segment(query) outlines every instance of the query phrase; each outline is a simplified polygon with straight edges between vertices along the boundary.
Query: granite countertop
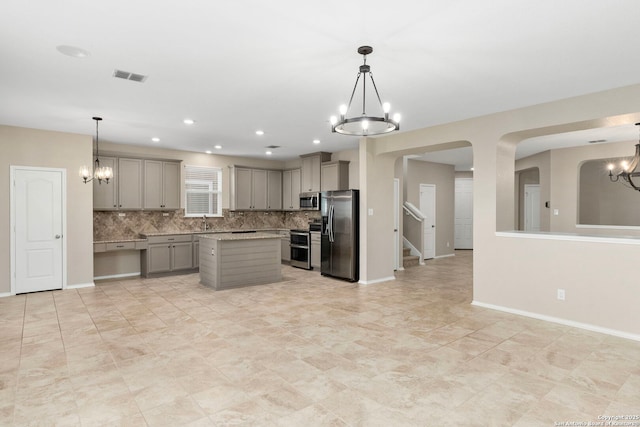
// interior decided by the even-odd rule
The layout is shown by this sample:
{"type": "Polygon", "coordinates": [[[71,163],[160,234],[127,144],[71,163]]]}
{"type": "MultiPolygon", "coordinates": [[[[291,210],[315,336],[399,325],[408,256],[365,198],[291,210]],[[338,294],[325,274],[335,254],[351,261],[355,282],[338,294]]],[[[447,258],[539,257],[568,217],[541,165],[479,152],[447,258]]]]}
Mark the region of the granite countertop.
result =
{"type": "Polygon", "coordinates": [[[213,233],[201,236],[200,239],[225,240],[231,241],[232,240],[243,240],[266,239],[279,239],[282,237],[279,235],[270,233],[262,232],[246,232],[237,233],[226,232],[222,233],[213,233]]]}
{"type": "MultiPolygon", "coordinates": [[[[140,233],[138,238],[127,238],[96,240],[93,242],[94,244],[109,243],[138,242],[142,242],[146,241],[148,237],[158,236],[179,235],[191,235],[196,234],[200,235],[221,234],[230,234],[233,232],[240,232],[255,231],[261,233],[284,231],[291,231],[287,228],[271,228],[267,229],[250,229],[214,230],[200,231],[202,230],[183,231],[148,232],[140,233]]],[[[281,237],[282,236],[272,234],[271,236],[281,237]]],[[[247,233],[251,235],[255,233],[247,233]]]]}
{"type": "Polygon", "coordinates": [[[114,243],[135,242],[144,242],[148,240],[145,238],[132,238],[130,239],[122,239],[102,240],[92,242],[95,244],[106,243],[114,243]]]}
{"type": "Polygon", "coordinates": [[[254,231],[259,232],[282,231],[291,231],[287,228],[270,228],[268,229],[241,229],[219,230],[210,230],[204,231],[200,230],[186,231],[177,231],[155,232],[150,232],[140,233],[140,236],[145,237],[158,236],[175,235],[198,234],[215,234],[226,233],[239,232],[254,231]]]}

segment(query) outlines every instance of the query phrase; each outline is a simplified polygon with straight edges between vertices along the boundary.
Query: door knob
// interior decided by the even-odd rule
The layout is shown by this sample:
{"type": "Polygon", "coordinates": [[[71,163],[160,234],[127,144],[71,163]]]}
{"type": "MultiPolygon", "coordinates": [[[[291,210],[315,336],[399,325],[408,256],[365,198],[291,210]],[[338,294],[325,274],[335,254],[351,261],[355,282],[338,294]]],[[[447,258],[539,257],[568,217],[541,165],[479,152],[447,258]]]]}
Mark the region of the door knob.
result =
{"type": "Polygon", "coordinates": [[[58,234],[56,235],[55,236],[56,239],[60,239],[61,237],[62,236],[58,234]]]}

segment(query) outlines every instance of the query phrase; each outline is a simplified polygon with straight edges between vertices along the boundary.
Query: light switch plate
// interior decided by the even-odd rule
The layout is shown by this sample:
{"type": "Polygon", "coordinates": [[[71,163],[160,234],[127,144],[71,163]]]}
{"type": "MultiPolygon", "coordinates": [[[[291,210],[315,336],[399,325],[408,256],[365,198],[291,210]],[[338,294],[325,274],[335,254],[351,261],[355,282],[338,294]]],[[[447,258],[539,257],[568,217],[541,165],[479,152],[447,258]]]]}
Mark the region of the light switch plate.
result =
{"type": "Polygon", "coordinates": [[[553,216],[558,216],[559,214],[559,209],[554,209],[553,214],[555,215],[553,216]]]}
{"type": "Polygon", "coordinates": [[[373,216],[373,209],[371,208],[369,209],[368,210],[368,214],[369,216],[373,216]]]}

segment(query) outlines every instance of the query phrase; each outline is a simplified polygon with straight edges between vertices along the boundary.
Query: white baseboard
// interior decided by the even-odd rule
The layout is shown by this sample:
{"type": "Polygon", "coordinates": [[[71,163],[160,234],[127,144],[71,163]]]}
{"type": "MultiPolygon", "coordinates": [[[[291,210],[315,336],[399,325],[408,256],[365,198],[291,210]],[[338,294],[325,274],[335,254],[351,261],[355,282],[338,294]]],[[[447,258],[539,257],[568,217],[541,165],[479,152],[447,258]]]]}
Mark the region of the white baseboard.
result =
{"type": "Polygon", "coordinates": [[[450,257],[456,256],[455,255],[453,252],[452,254],[448,254],[444,255],[436,256],[435,259],[450,257]]]}
{"type": "Polygon", "coordinates": [[[379,279],[368,281],[359,280],[361,281],[357,282],[362,285],[368,285],[378,283],[395,280],[396,279],[395,276],[390,276],[388,277],[379,279]]]}
{"type": "Polygon", "coordinates": [[[528,317],[559,324],[609,335],[628,339],[636,341],[640,341],[640,335],[630,333],[598,326],[569,320],[535,313],[516,309],[479,302],[474,300],[471,304],[476,306],[528,317]]]}
{"type": "Polygon", "coordinates": [[[140,272],[137,272],[133,273],[128,273],[122,274],[110,275],[94,277],[94,280],[116,279],[120,278],[124,278],[140,276],[141,274],[140,272]]]}
{"type": "Polygon", "coordinates": [[[0,298],[12,296],[13,295],[9,292],[4,292],[6,293],[0,293],[0,298]]]}
{"type": "Polygon", "coordinates": [[[67,286],[63,289],[78,289],[83,288],[94,287],[95,285],[92,281],[91,283],[87,283],[70,285],[67,286]]]}

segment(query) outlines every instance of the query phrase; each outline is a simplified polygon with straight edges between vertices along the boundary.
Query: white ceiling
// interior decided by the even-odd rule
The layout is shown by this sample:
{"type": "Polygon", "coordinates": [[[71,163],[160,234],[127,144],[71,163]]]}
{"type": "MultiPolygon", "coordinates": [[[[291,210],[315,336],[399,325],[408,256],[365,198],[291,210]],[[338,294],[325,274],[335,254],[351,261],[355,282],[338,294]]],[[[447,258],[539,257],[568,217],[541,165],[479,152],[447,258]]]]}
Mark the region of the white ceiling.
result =
{"type": "Polygon", "coordinates": [[[200,0],[113,0],[106,2],[79,0],[3,0],[0,15],[0,124],[88,134],[96,132],[92,116],[101,115],[100,140],[203,152],[220,143],[220,154],[265,157],[266,145],[279,145],[272,158],[287,159],[316,150],[333,151],[356,147],[358,139],[330,133],[328,119],[350,95],[361,59],[355,50],[365,43],[374,47],[368,59],[382,98],[392,104],[392,110],[402,113],[402,130],[409,130],[640,82],[640,56],[636,53],[640,32],[640,2],[634,0],[589,1],[579,0],[453,0],[343,1],[304,2],[292,0],[219,2],[200,0]],[[115,68],[149,76],[144,84],[112,78],[115,68]],[[84,60],[63,55],[55,49],[60,45],[76,46],[91,53],[84,60]],[[197,122],[190,127],[181,122],[187,116],[197,122]],[[266,135],[256,137],[255,130],[262,129],[266,135]]]}

